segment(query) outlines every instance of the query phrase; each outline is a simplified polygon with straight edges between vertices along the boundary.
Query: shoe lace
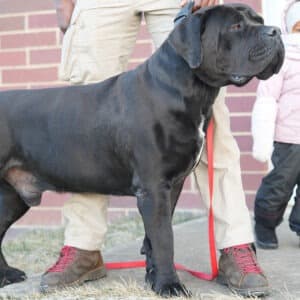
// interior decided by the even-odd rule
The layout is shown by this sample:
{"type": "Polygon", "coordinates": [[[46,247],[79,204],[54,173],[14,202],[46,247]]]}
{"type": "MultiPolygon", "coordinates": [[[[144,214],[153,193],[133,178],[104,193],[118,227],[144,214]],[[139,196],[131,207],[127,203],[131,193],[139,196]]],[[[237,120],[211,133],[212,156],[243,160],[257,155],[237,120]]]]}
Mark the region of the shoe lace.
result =
{"type": "Polygon", "coordinates": [[[231,252],[239,268],[245,273],[262,273],[262,271],[257,262],[256,257],[253,250],[251,248],[249,244],[243,244],[245,245],[240,245],[224,249],[224,250],[228,255],[230,251],[231,252]]]}
{"type": "Polygon", "coordinates": [[[76,248],[69,246],[64,246],[61,250],[59,259],[57,261],[54,265],[47,270],[47,272],[63,272],[68,265],[73,262],[76,252],[76,248]]]}

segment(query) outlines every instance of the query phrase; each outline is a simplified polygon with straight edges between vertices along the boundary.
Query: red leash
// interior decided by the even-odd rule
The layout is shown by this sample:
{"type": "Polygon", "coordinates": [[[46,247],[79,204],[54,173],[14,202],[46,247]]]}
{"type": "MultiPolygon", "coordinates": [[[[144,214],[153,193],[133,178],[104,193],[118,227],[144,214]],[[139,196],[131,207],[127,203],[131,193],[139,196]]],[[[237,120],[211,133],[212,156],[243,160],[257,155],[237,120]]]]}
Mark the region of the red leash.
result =
{"type": "MultiPolygon", "coordinates": [[[[214,220],[212,203],[213,195],[213,186],[214,182],[213,177],[213,139],[214,123],[212,118],[207,129],[206,140],[207,153],[208,165],[208,172],[209,186],[210,202],[208,219],[209,229],[208,227],[209,242],[210,256],[211,270],[211,274],[209,274],[189,269],[184,266],[179,264],[175,264],[176,269],[188,272],[195,277],[205,280],[213,280],[218,274],[218,270],[216,254],[216,249],[214,235],[214,220]]],[[[127,262],[115,262],[105,263],[106,269],[117,269],[138,268],[145,267],[146,265],[145,261],[129,261],[127,262]]]]}

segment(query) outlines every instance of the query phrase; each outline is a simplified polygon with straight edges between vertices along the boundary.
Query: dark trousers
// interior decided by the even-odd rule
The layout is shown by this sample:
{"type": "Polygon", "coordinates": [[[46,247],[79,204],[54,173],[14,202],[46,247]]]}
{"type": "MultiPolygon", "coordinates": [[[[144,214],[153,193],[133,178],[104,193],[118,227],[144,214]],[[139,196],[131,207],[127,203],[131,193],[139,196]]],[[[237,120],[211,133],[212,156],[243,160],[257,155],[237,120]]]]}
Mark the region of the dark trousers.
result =
{"type": "Polygon", "coordinates": [[[275,142],[272,157],[272,162],[274,166],[273,170],[263,178],[262,183],[257,192],[255,203],[255,221],[265,226],[265,227],[274,228],[282,222],[284,212],[291,197],[295,186],[297,186],[295,200],[295,204],[292,209],[289,219],[289,223],[291,230],[300,233],[300,145],[296,144],[292,144],[275,142]]]}

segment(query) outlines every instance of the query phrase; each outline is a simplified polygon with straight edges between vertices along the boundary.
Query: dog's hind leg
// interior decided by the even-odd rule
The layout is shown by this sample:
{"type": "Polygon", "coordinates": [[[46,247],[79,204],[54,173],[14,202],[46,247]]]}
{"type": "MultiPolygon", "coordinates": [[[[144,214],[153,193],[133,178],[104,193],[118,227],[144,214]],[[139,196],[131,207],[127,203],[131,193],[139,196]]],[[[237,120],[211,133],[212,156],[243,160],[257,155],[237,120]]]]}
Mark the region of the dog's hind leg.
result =
{"type": "Polygon", "coordinates": [[[0,287],[13,283],[19,282],[25,280],[26,276],[24,272],[15,268],[9,266],[6,261],[3,255],[2,250],[2,242],[6,232],[10,226],[12,224],[22,216],[24,215],[29,208],[21,199],[15,190],[7,183],[3,180],[0,180],[0,287]]]}

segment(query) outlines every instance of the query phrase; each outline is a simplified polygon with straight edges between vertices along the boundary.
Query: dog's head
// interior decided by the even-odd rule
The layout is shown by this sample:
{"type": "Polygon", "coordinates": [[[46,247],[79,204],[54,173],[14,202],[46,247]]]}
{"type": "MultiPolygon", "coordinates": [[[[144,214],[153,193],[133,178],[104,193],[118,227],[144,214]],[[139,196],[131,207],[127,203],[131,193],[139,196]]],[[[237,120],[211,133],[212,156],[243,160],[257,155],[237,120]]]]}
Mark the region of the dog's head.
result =
{"type": "Polygon", "coordinates": [[[186,62],[201,80],[214,87],[219,87],[231,84],[241,86],[245,84],[255,76],[260,79],[267,79],[279,71],[282,65],[284,56],[284,47],[280,35],[280,31],[278,28],[264,25],[263,20],[255,11],[246,5],[238,4],[227,4],[201,9],[192,14],[185,19],[174,29],[169,38],[169,42],[175,50],[186,62]]]}

